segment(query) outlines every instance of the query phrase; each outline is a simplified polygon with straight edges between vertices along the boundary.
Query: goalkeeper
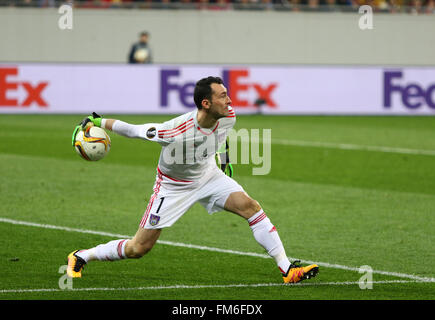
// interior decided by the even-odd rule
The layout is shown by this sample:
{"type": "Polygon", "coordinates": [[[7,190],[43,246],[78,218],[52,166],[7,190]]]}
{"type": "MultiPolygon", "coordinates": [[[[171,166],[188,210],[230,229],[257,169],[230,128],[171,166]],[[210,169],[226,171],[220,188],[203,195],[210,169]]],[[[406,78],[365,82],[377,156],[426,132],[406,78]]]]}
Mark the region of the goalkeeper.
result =
{"type": "Polygon", "coordinates": [[[317,265],[302,267],[297,262],[291,263],[288,259],[277,230],[256,200],[252,199],[232,177],[233,169],[229,161],[227,136],[235,123],[236,117],[226,90],[221,79],[217,77],[208,77],[197,81],[194,92],[194,99],[197,109],[163,123],[153,123],[134,125],[119,120],[102,118],[95,113],[83,120],[73,133],[73,143],[77,131],[90,125],[98,126],[129,138],[137,138],[159,143],[162,148],[156,172],[156,179],[151,196],[136,233],[132,239],[119,239],[88,249],[76,250],[69,254],[67,272],[70,277],[81,277],[83,266],[93,260],[110,261],[131,258],[140,258],[152,249],[159,237],[163,228],[171,227],[192,205],[198,202],[211,214],[215,212],[225,210],[238,215],[246,220],[253,233],[255,239],[276,262],[285,283],[294,283],[315,276],[319,270],[317,265]],[[216,153],[220,166],[216,166],[216,153]]]}

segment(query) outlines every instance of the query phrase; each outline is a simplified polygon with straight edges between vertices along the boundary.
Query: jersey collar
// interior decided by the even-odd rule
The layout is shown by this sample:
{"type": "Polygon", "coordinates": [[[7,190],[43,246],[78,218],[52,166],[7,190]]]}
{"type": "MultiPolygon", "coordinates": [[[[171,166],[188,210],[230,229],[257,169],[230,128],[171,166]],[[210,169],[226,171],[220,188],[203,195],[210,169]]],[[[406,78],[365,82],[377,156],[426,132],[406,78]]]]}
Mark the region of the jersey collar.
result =
{"type": "Polygon", "coordinates": [[[198,123],[197,119],[198,109],[196,109],[193,114],[193,118],[196,130],[198,130],[202,133],[206,135],[211,135],[217,129],[219,125],[219,121],[218,121],[213,129],[207,128],[202,128],[198,123]]]}

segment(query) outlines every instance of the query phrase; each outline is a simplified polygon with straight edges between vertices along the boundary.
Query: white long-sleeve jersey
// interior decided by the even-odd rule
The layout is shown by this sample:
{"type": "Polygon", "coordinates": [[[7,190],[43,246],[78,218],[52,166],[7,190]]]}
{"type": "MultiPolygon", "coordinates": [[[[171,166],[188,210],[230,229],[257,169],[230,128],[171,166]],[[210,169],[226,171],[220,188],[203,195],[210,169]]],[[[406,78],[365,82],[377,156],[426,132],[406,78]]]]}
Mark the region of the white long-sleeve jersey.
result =
{"type": "Polygon", "coordinates": [[[233,109],[229,107],[230,112],[227,117],[219,119],[214,128],[206,129],[200,127],[197,121],[197,116],[198,110],[186,113],[163,123],[150,123],[139,125],[131,125],[119,120],[115,121],[112,127],[113,132],[129,137],[142,139],[156,142],[160,144],[162,148],[157,169],[163,174],[175,181],[184,182],[190,182],[199,180],[209,170],[216,167],[215,154],[226,140],[229,132],[233,127],[236,121],[236,117],[233,109]]]}

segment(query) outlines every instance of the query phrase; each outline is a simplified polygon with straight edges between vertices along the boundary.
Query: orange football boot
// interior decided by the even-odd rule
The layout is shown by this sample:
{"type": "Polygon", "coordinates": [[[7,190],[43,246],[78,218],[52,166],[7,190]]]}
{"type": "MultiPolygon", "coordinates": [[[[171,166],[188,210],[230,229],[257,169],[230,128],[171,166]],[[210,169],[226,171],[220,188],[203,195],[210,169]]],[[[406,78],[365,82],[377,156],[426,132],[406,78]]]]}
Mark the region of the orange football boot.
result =
{"type": "Polygon", "coordinates": [[[286,274],[283,274],[283,277],[284,283],[297,283],[303,280],[312,278],[316,276],[319,271],[319,269],[318,265],[314,264],[307,266],[304,267],[300,266],[300,261],[295,261],[290,265],[289,269],[286,274]]]}
{"type": "Polygon", "coordinates": [[[80,278],[81,276],[81,271],[82,271],[85,264],[86,264],[85,260],[75,254],[80,250],[77,250],[72,252],[68,255],[68,258],[67,275],[73,278],[80,278]]]}

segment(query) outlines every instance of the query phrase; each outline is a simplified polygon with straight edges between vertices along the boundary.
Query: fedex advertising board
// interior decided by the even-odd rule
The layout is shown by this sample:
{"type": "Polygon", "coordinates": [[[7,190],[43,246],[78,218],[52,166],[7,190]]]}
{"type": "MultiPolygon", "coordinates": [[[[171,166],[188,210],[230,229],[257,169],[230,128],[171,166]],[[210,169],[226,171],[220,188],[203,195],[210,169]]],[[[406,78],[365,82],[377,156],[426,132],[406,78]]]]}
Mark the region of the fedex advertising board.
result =
{"type": "Polygon", "coordinates": [[[315,66],[247,66],[185,65],[149,65],[145,66],[125,65],[53,64],[0,64],[0,113],[74,113],[87,114],[93,111],[100,113],[180,114],[192,110],[195,106],[193,100],[193,93],[196,81],[210,75],[221,77],[228,89],[232,104],[238,114],[259,112],[258,104],[263,114],[275,114],[410,115],[430,115],[435,113],[435,68],[403,68],[315,66]]]}

